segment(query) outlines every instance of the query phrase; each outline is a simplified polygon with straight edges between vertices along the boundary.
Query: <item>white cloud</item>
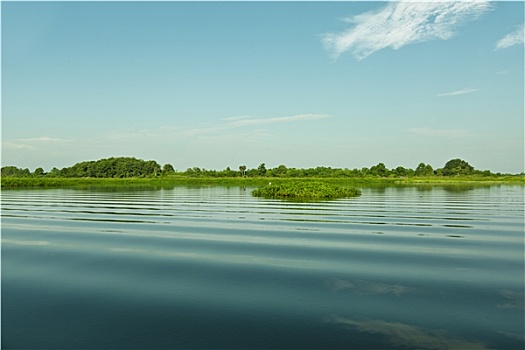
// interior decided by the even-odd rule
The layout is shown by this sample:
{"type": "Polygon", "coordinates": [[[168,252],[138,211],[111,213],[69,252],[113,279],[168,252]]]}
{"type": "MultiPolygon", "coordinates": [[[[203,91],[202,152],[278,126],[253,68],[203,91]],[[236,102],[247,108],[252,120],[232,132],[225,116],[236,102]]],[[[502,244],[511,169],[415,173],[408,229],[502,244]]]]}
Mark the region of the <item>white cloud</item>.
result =
{"type": "Polygon", "coordinates": [[[20,141],[27,142],[61,142],[66,141],[68,140],[57,138],[53,138],[46,136],[40,136],[42,137],[31,138],[27,138],[19,139],[20,141]]]}
{"type": "Polygon", "coordinates": [[[2,141],[2,149],[21,150],[32,150],[39,149],[45,144],[53,143],[60,144],[68,142],[69,141],[65,139],[53,138],[46,136],[40,136],[42,137],[28,138],[23,138],[12,140],[6,140],[2,141]]]}
{"type": "Polygon", "coordinates": [[[453,96],[467,94],[479,91],[479,89],[475,88],[464,88],[466,89],[462,89],[444,93],[441,93],[436,96],[438,96],[442,97],[443,96],[453,96]]]}
{"type": "Polygon", "coordinates": [[[437,137],[458,138],[462,138],[476,136],[476,134],[468,130],[458,129],[436,129],[425,127],[419,128],[413,128],[409,129],[410,132],[416,134],[428,137],[437,137]]]}
{"type": "Polygon", "coordinates": [[[249,126],[256,126],[280,123],[287,123],[330,118],[332,116],[325,114],[301,114],[291,116],[264,118],[255,118],[248,116],[225,117],[220,123],[189,127],[185,128],[183,127],[163,126],[155,130],[123,131],[115,132],[106,135],[106,138],[116,140],[131,140],[153,138],[151,139],[166,138],[184,138],[215,134],[226,130],[249,126]]]}
{"type": "Polygon", "coordinates": [[[418,2],[405,1],[390,3],[380,11],[364,13],[344,20],[348,23],[355,25],[351,28],[340,33],[331,33],[323,35],[323,43],[326,49],[331,52],[334,58],[338,58],[343,52],[350,51],[358,61],[363,59],[377,51],[386,48],[398,49],[409,44],[437,39],[446,40],[453,36],[455,27],[468,19],[477,17],[491,9],[490,1],[474,1],[418,2]]]}
{"type": "Polygon", "coordinates": [[[238,127],[250,125],[261,125],[279,123],[285,123],[301,121],[308,120],[314,120],[321,119],[330,118],[330,116],[325,114],[299,114],[301,115],[287,116],[283,117],[263,118],[237,117],[231,118],[226,118],[230,121],[225,126],[232,127],[238,127]]]}
{"type": "Polygon", "coordinates": [[[517,27],[515,31],[508,34],[498,41],[496,44],[495,50],[503,49],[516,45],[522,45],[524,44],[524,40],[525,32],[524,26],[523,24],[518,26],[517,27]]]}
{"type": "Polygon", "coordinates": [[[22,143],[9,141],[3,141],[2,144],[2,148],[5,149],[27,149],[31,150],[36,148],[33,146],[22,143]]]}

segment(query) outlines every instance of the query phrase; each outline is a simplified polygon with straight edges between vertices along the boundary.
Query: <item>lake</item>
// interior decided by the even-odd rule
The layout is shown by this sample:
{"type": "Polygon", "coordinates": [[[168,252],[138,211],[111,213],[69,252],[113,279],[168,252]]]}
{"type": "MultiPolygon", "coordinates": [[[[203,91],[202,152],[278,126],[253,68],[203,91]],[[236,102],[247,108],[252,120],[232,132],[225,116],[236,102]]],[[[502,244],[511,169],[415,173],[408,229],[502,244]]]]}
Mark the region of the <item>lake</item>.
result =
{"type": "Polygon", "coordinates": [[[300,203],[251,197],[251,187],[179,187],[151,190],[58,189],[2,191],[2,349],[197,349],[341,348],[349,349],[524,349],[524,186],[492,186],[437,186],[363,187],[361,197],[313,203],[300,203]]]}

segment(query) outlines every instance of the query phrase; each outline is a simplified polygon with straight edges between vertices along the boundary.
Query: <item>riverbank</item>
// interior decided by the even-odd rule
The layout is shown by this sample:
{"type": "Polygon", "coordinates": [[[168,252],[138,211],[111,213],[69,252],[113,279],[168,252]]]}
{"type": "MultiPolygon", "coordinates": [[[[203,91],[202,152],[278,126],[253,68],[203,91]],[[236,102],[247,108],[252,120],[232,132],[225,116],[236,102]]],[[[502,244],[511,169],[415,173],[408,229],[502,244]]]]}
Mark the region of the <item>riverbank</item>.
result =
{"type": "Polygon", "coordinates": [[[49,177],[17,177],[7,176],[1,178],[1,189],[31,188],[60,188],[83,187],[171,187],[179,185],[194,185],[205,186],[209,185],[242,186],[262,186],[271,182],[275,184],[294,182],[309,182],[318,181],[335,184],[352,185],[377,184],[392,185],[474,184],[486,185],[497,184],[510,184],[525,185],[525,176],[493,176],[489,177],[475,176],[462,176],[446,177],[442,176],[401,178],[397,177],[365,177],[325,178],[303,177],[293,178],[271,177],[203,177],[170,176],[133,178],[71,178],[49,177]]]}

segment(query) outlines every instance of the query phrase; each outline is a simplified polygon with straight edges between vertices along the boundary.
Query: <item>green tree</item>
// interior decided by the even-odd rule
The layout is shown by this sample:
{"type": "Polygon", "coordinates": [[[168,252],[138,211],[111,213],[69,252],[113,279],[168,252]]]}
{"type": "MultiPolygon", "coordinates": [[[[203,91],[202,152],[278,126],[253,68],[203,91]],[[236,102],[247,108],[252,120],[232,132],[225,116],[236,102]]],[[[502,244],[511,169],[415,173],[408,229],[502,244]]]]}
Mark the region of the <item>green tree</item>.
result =
{"type": "Polygon", "coordinates": [[[43,168],[39,167],[38,169],[37,167],[33,173],[34,176],[41,176],[45,175],[43,168]]]}
{"type": "Polygon", "coordinates": [[[371,167],[370,169],[370,173],[373,175],[379,176],[381,177],[385,177],[389,175],[389,172],[384,163],[379,163],[376,165],[371,167]]]}
{"type": "Polygon", "coordinates": [[[434,174],[432,166],[428,164],[427,165],[424,163],[420,163],[417,167],[415,171],[415,175],[418,176],[431,176],[434,174]]]}
{"type": "Polygon", "coordinates": [[[164,165],[162,169],[162,174],[165,175],[171,174],[175,172],[175,171],[172,165],[168,163],[164,165]]]}
{"type": "Polygon", "coordinates": [[[242,177],[243,175],[243,178],[246,174],[246,169],[247,169],[246,165],[241,165],[240,167],[239,165],[239,170],[241,174],[242,177]]]}
{"type": "Polygon", "coordinates": [[[19,170],[16,166],[5,166],[1,168],[1,175],[2,177],[9,176],[15,176],[18,174],[19,170]]]}
{"type": "Polygon", "coordinates": [[[443,175],[447,176],[470,175],[474,171],[474,167],[473,167],[467,162],[461,159],[457,158],[455,159],[449,160],[445,165],[442,170],[443,175]]]}
{"type": "Polygon", "coordinates": [[[408,175],[408,173],[407,169],[401,166],[398,166],[397,168],[393,170],[393,173],[397,176],[404,177],[408,175]]]}
{"type": "Polygon", "coordinates": [[[288,169],[285,165],[282,164],[277,167],[278,168],[273,169],[273,175],[278,177],[282,177],[286,176],[288,169]]]}
{"type": "Polygon", "coordinates": [[[1,168],[1,176],[8,176],[23,177],[30,176],[31,174],[29,170],[30,169],[25,168],[25,169],[18,168],[14,166],[6,166],[1,168]]]}
{"type": "Polygon", "coordinates": [[[60,176],[60,170],[55,167],[53,167],[51,171],[47,174],[47,176],[56,177],[60,176]]]}
{"type": "Polygon", "coordinates": [[[265,168],[265,163],[261,163],[258,168],[257,171],[258,171],[258,175],[261,176],[265,176],[267,171],[266,166],[265,168]]]}

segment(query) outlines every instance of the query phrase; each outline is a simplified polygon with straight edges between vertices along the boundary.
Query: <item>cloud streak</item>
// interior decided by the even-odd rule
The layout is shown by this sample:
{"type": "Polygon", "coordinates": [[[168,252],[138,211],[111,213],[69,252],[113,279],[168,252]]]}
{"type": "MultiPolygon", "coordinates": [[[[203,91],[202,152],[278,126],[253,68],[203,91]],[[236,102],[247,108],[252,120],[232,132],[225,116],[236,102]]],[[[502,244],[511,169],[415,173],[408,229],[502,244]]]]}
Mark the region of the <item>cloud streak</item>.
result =
{"type": "Polygon", "coordinates": [[[523,24],[522,24],[518,26],[517,26],[515,31],[508,34],[501,39],[496,43],[495,50],[505,49],[516,45],[522,45],[524,44],[525,28],[523,24]]]}
{"type": "MultiPolygon", "coordinates": [[[[224,118],[218,123],[199,126],[185,127],[164,126],[154,130],[124,131],[115,132],[105,135],[109,139],[117,140],[158,139],[172,139],[191,138],[203,136],[209,137],[226,131],[244,127],[269,125],[283,123],[292,123],[332,118],[327,114],[301,114],[289,116],[264,118],[256,118],[249,116],[241,116],[224,118]]],[[[256,130],[256,134],[260,134],[262,130],[256,130]]]]}
{"type": "Polygon", "coordinates": [[[322,114],[299,114],[301,115],[287,116],[283,117],[263,118],[240,117],[238,118],[226,118],[230,121],[226,125],[226,127],[239,127],[253,125],[263,125],[279,123],[286,123],[302,121],[309,120],[314,120],[330,118],[330,115],[322,114]]]}
{"type": "Polygon", "coordinates": [[[337,59],[343,52],[350,51],[357,60],[361,60],[378,51],[386,48],[399,49],[409,44],[437,39],[446,40],[454,36],[456,27],[469,19],[478,17],[490,10],[492,6],[488,1],[464,1],[430,2],[421,3],[419,2],[403,1],[391,3],[379,11],[364,13],[344,20],[348,23],[353,24],[352,28],[339,33],[329,33],[322,36],[323,46],[331,53],[333,58],[337,59]]]}
{"type": "Polygon", "coordinates": [[[463,89],[457,90],[451,92],[441,93],[436,96],[442,97],[445,96],[455,96],[460,95],[467,94],[479,91],[479,89],[475,88],[467,88],[463,89]]]}

